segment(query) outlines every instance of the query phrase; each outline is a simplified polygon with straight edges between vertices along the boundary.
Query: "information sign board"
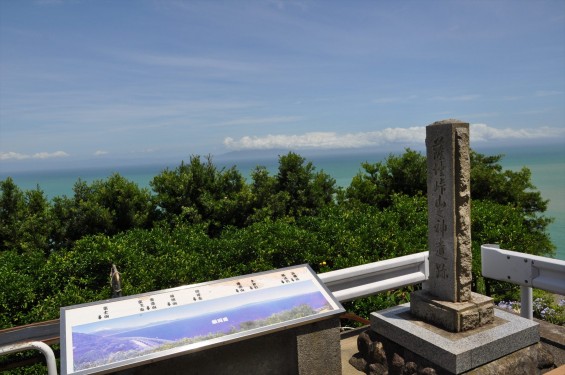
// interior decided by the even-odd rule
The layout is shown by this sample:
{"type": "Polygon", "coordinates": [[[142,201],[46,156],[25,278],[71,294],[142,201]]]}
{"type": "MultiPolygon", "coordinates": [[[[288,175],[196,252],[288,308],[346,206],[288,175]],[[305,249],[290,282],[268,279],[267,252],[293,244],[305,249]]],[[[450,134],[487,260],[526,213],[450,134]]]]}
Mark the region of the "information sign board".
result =
{"type": "Polygon", "coordinates": [[[61,371],[63,375],[111,372],[192,352],[309,323],[343,313],[343,308],[307,264],[292,267],[153,292],[61,308],[61,371]]]}

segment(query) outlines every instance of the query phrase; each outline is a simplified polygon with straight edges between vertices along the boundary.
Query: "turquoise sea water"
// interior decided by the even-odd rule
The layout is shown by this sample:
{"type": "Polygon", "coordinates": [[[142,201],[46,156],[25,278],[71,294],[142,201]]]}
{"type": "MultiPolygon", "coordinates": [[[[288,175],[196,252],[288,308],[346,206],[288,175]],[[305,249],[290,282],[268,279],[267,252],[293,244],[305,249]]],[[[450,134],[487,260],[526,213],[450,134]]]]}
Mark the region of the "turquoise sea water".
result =
{"type": "MultiPolygon", "coordinates": [[[[565,145],[544,145],[546,146],[514,147],[476,150],[487,155],[504,154],[501,164],[505,169],[518,170],[525,166],[531,170],[533,183],[541,192],[543,197],[550,200],[546,215],[556,219],[549,227],[549,232],[553,242],[557,247],[557,258],[565,260],[565,145]]],[[[22,190],[34,189],[38,185],[49,198],[64,195],[72,196],[72,187],[78,178],[91,182],[98,179],[105,179],[115,172],[143,187],[149,187],[149,182],[166,167],[174,168],[180,164],[180,161],[166,165],[147,165],[90,169],[26,172],[5,174],[0,171],[0,181],[9,175],[22,190]]],[[[352,177],[361,170],[361,163],[367,161],[372,163],[383,160],[390,153],[367,152],[335,155],[328,154],[313,156],[305,156],[307,160],[312,162],[318,171],[323,170],[334,178],[338,186],[346,187],[350,184],[352,177]]],[[[264,165],[272,174],[276,174],[278,166],[278,157],[268,157],[231,160],[225,157],[213,158],[214,163],[219,167],[230,167],[235,165],[246,178],[257,165],[264,165]]]]}

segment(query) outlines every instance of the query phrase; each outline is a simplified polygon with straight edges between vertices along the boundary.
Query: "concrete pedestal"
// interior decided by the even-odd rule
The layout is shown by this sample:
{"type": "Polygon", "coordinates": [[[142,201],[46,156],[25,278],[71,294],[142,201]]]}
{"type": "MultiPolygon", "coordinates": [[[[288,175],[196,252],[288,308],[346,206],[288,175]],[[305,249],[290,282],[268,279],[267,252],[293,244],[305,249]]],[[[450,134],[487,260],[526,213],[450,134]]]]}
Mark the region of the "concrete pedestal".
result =
{"type": "Polygon", "coordinates": [[[376,333],[422,357],[453,374],[460,374],[539,342],[539,326],[536,322],[496,309],[494,311],[494,318],[492,323],[470,331],[455,333],[447,331],[425,322],[410,314],[410,304],[405,304],[396,307],[371,314],[371,327],[376,333]]]}
{"type": "Polygon", "coordinates": [[[182,356],[175,357],[121,371],[115,373],[120,375],[155,374],[219,374],[240,375],[261,374],[340,375],[341,371],[340,323],[339,318],[335,317],[290,329],[274,332],[269,334],[199,351],[182,356]]]}

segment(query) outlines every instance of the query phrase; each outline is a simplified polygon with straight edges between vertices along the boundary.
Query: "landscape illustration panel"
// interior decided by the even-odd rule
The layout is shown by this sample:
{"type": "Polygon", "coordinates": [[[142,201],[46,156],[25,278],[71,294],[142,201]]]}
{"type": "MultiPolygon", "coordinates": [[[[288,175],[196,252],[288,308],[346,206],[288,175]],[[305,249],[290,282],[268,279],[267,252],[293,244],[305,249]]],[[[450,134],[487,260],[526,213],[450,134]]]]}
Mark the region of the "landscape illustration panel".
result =
{"type": "Polygon", "coordinates": [[[206,341],[259,329],[334,310],[332,306],[313,281],[307,280],[280,286],[193,304],[178,306],[164,310],[147,312],[130,316],[73,326],[72,331],[72,347],[74,372],[134,359],[160,352],[178,348],[188,349],[206,341]]]}

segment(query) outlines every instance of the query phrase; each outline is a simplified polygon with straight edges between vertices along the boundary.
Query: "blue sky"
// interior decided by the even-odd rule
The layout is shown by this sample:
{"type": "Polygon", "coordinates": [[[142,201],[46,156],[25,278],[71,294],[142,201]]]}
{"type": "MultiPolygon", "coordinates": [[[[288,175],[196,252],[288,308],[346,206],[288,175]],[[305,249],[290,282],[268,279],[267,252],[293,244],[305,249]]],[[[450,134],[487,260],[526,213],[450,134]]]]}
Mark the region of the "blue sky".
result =
{"type": "Polygon", "coordinates": [[[103,160],[179,160],[193,154],[220,155],[230,151],[260,149],[353,149],[362,147],[394,150],[423,145],[426,125],[445,118],[455,118],[471,123],[472,145],[495,143],[565,142],[565,1],[406,1],[164,1],[1,0],[0,5],[0,169],[32,163],[36,165],[103,160]]]}

